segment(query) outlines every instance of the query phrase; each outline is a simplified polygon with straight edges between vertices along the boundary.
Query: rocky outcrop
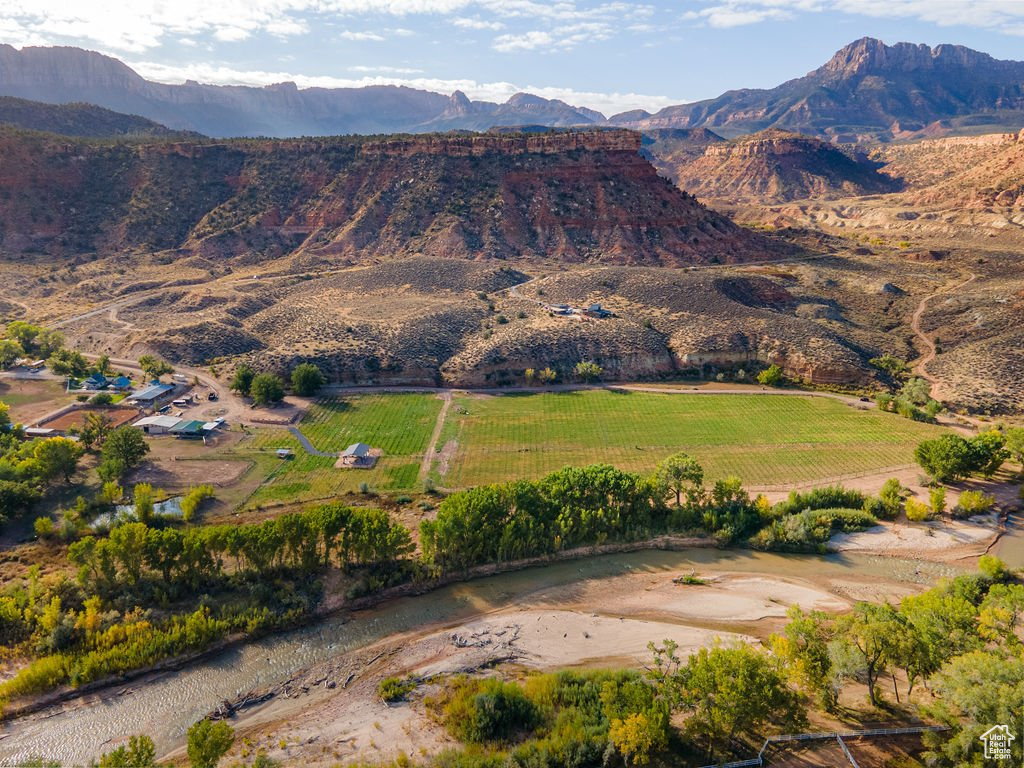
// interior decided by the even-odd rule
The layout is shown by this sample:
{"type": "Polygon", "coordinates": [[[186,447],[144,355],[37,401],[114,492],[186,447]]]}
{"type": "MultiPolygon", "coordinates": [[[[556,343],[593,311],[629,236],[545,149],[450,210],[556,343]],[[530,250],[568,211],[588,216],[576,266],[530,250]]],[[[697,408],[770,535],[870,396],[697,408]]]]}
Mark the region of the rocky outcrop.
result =
{"type": "Polygon", "coordinates": [[[682,188],[700,197],[773,203],[804,199],[824,199],[890,192],[899,189],[898,181],[877,171],[874,163],[853,156],[835,146],[816,138],[775,130],[769,130],[729,142],[710,143],[701,156],[675,167],[675,179],[682,188]]]}

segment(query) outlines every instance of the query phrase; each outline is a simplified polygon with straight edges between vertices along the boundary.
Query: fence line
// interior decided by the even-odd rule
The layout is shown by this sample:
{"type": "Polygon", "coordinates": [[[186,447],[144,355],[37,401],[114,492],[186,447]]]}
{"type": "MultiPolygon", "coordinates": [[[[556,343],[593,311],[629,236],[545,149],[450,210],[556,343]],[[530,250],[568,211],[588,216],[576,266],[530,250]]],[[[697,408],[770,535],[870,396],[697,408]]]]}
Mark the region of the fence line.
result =
{"type": "Polygon", "coordinates": [[[851,765],[858,768],[858,765],[845,744],[844,739],[883,736],[913,735],[931,732],[940,732],[949,730],[949,726],[916,726],[912,727],[867,729],[863,730],[786,734],[768,737],[755,758],[725,763],[702,766],[702,768],[743,768],[765,765],[765,753],[772,745],[795,742],[837,740],[844,753],[850,761],[851,765]]]}

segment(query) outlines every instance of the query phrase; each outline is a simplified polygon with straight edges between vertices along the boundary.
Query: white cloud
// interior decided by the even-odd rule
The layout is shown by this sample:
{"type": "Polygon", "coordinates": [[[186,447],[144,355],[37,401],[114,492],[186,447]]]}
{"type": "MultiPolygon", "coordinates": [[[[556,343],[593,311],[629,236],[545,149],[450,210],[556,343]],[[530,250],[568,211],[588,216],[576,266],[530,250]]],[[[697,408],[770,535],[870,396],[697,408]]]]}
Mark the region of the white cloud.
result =
{"type": "Polygon", "coordinates": [[[346,30],[339,33],[340,38],[352,41],[364,41],[381,42],[385,40],[385,37],[377,33],[365,31],[356,31],[346,30]]]}
{"type": "Polygon", "coordinates": [[[459,89],[475,100],[503,102],[518,92],[527,92],[549,99],[559,99],[573,105],[588,107],[609,114],[642,108],[652,112],[684,101],[678,98],[634,93],[607,93],[503,82],[483,82],[467,79],[445,79],[421,77],[394,77],[386,74],[353,78],[341,78],[326,76],[309,76],[285,72],[238,70],[227,66],[204,64],[177,66],[145,61],[127,62],[133,69],[146,78],[167,83],[181,83],[189,79],[208,84],[265,86],[283,82],[294,82],[301,88],[355,88],[376,85],[400,85],[447,94],[459,89]]]}
{"type": "Polygon", "coordinates": [[[387,66],[385,65],[377,66],[357,65],[348,67],[348,71],[359,73],[401,74],[421,74],[423,70],[414,68],[410,68],[387,66]]]}
{"type": "Polygon", "coordinates": [[[454,26],[465,29],[484,30],[498,31],[505,27],[504,23],[496,21],[488,21],[477,18],[456,17],[452,22],[454,26]]]}
{"type": "Polygon", "coordinates": [[[533,30],[520,34],[504,34],[495,38],[493,46],[495,50],[502,52],[514,52],[534,50],[538,48],[547,47],[553,45],[554,39],[550,33],[538,30],[533,30]]]}
{"type": "Polygon", "coordinates": [[[611,25],[604,22],[579,22],[555,27],[550,30],[531,30],[524,33],[507,34],[498,36],[493,42],[494,49],[500,52],[509,53],[542,49],[551,51],[571,49],[581,44],[606,40],[611,38],[614,33],[611,25]]]}
{"type": "Polygon", "coordinates": [[[833,12],[878,18],[903,19],[914,19],[942,26],[955,26],[962,25],[994,29],[1013,34],[1020,34],[1024,29],[1024,0],[698,0],[703,7],[682,14],[684,20],[701,22],[713,27],[725,28],[793,17],[797,13],[820,12],[833,12]]]}

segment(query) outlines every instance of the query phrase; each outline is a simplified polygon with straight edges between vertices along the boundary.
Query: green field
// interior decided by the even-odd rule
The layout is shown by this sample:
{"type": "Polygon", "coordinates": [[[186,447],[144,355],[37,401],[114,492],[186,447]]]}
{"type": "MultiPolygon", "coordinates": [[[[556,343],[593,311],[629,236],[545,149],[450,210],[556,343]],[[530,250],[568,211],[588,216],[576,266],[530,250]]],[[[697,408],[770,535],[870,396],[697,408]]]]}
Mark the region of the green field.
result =
{"type": "MultiPolygon", "coordinates": [[[[605,390],[575,392],[490,395],[455,395],[433,457],[431,478],[438,487],[458,488],[519,478],[535,478],[568,465],[608,463],[627,470],[649,473],[664,456],[686,450],[701,462],[709,480],[736,474],[749,486],[768,486],[838,478],[912,464],[915,444],[943,430],[875,410],[861,410],[838,400],[809,396],[661,394],[605,390]]],[[[286,429],[261,427],[235,451],[255,461],[266,478],[246,503],[250,507],[270,502],[319,500],[358,490],[362,483],[382,492],[419,491],[418,471],[443,402],[435,394],[376,394],[321,400],[310,409],[298,427],[319,451],[336,452],[359,440],[385,452],[374,470],[336,470],[333,458],[309,455],[286,429]],[[280,461],[272,452],[283,446],[296,452],[292,460],[280,461]]]]}
{"type": "Polygon", "coordinates": [[[702,462],[709,480],[734,474],[750,485],[774,485],[859,474],[913,463],[913,449],[919,441],[940,434],[942,429],[873,410],[859,410],[846,403],[829,398],[758,395],[679,395],[600,390],[575,392],[456,397],[438,447],[453,439],[458,447],[445,475],[434,478],[440,486],[457,488],[508,479],[537,477],[565,466],[603,462],[631,471],[650,472],[661,458],[678,451],[686,451],[702,462]]]}
{"type": "Polygon", "coordinates": [[[362,482],[379,491],[415,489],[420,464],[442,405],[442,401],[433,395],[411,394],[376,394],[318,401],[307,413],[298,426],[301,431],[319,451],[337,453],[355,442],[363,442],[385,453],[372,470],[335,469],[335,458],[313,456],[304,451],[296,438],[283,428],[260,428],[237,451],[255,460],[268,477],[248,500],[249,506],[272,502],[322,499],[357,490],[362,482]],[[294,458],[284,461],[274,457],[274,451],[282,446],[294,450],[294,458]]]}

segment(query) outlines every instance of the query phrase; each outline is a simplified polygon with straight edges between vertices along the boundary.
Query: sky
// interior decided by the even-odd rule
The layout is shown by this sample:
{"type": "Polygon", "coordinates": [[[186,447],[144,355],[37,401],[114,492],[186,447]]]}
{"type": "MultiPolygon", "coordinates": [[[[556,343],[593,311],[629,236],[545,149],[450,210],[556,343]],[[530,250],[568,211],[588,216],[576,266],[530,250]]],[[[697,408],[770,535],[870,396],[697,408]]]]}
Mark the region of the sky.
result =
{"type": "Polygon", "coordinates": [[[1024,59],[1024,0],[652,0],[628,3],[618,0],[210,0],[5,0],[0,5],[0,42],[16,45],[73,45],[115,56],[149,79],[172,83],[190,79],[208,83],[265,85],[286,80],[309,86],[345,87],[392,83],[449,93],[459,88],[472,98],[501,102],[520,90],[613,114],[638,107],[652,111],[669,105],[713,97],[733,87],[771,87],[818,67],[843,46],[866,35],[893,42],[963,44],[999,58],[1024,59]]]}

